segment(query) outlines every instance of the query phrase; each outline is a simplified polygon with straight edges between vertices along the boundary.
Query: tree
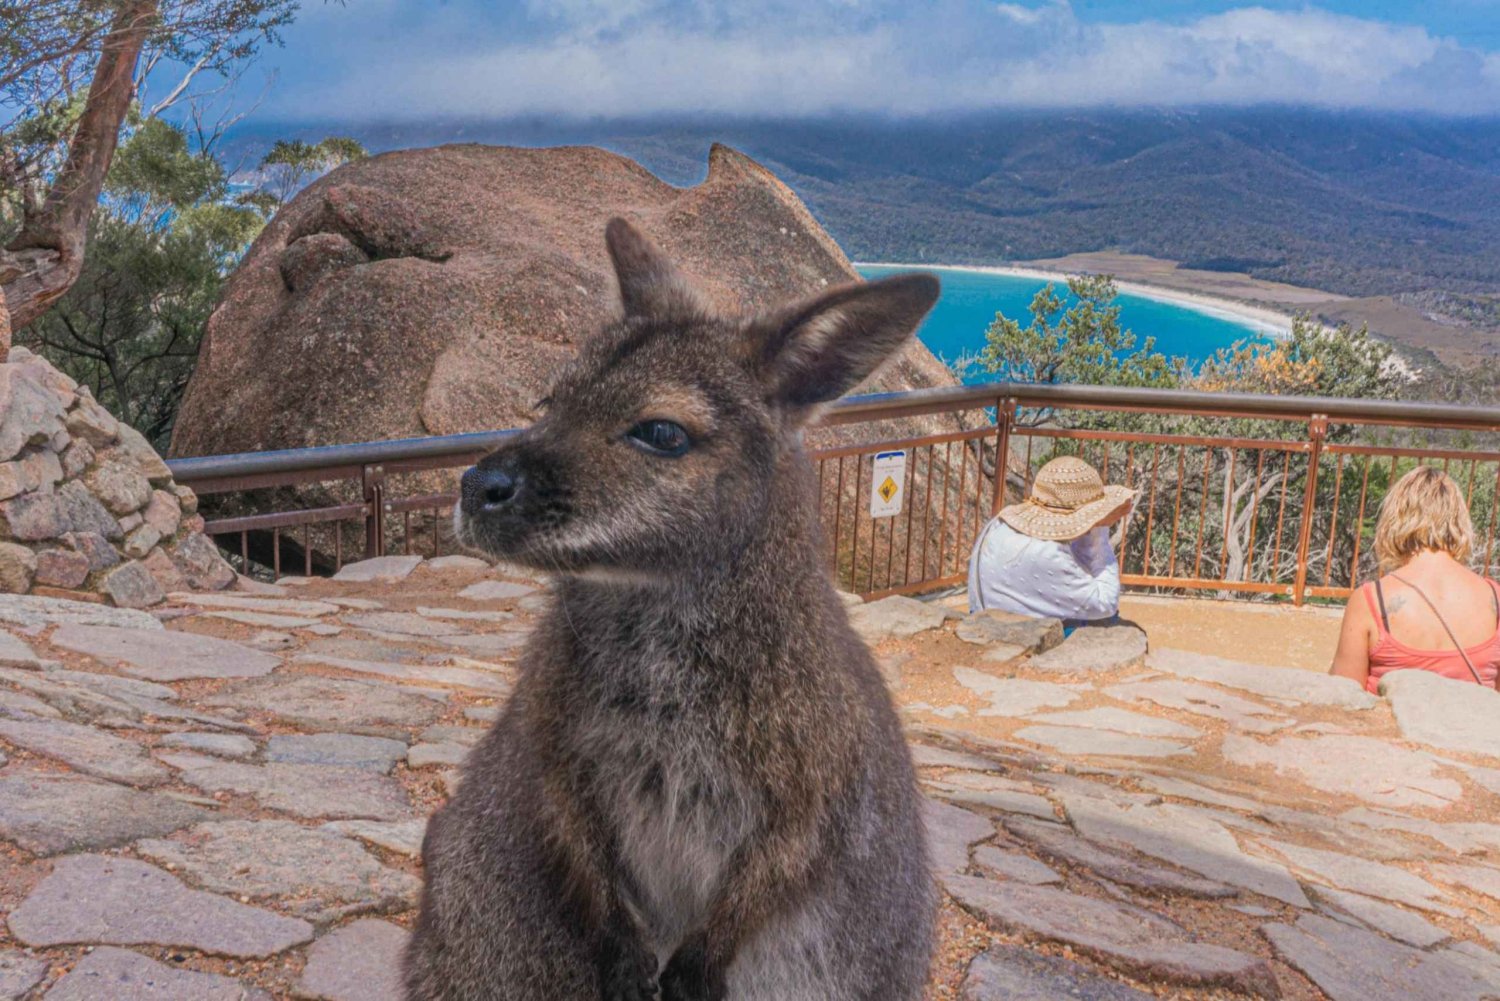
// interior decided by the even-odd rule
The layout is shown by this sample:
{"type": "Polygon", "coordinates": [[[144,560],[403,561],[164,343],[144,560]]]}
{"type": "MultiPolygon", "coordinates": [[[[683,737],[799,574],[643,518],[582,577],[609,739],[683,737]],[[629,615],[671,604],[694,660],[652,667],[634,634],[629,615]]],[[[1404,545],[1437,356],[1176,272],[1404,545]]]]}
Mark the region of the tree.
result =
{"type": "Polygon", "coordinates": [[[196,357],[202,332],[227,273],[263,223],[254,210],[226,203],[228,185],[224,170],[209,151],[193,150],[184,129],[154,118],[136,128],[116,153],[100,206],[90,226],[90,253],[77,281],[56,304],[17,336],[92,390],[97,400],[160,446],[165,445],[196,357]]]}
{"type": "MultiPolygon", "coordinates": [[[[0,220],[12,231],[0,258],[0,336],[31,323],[74,284],[82,270],[90,223],[117,148],[122,127],[142,84],[136,70],[171,63],[186,67],[182,82],[150,111],[159,112],[183,96],[190,81],[202,71],[219,72],[249,57],[295,15],[299,0],[0,0],[0,104],[15,109],[11,122],[0,131],[0,202],[7,203],[0,220]]],[[[9,336],[2,336],[0,355],[9,350],[9,336]]]]}
{"type": "Polygon", "coordinates": [[[353,138],[332,136],[314,144],[301,140],[277,140],[259,164],[264,180],[257,190],[241,197],[242,202],[258,207],[268,218],[277,211],[310,180],[342,164],[364,159],[369,155],[364,147],[353,138]]]}

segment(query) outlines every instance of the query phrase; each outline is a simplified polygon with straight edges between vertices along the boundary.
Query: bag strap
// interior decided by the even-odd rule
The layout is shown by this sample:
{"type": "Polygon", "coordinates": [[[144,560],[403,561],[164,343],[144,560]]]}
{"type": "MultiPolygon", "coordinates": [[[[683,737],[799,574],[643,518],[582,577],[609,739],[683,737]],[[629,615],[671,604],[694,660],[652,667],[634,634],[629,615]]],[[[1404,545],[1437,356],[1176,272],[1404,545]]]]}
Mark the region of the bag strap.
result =
{"type": "Polygon", "coordinates": [[[1466,651],[1444,618],[1435,605],[1419,587],[1397,574],[1392,572],[1391,576],[1413,590],[1431,610],[1437,618],[1477,683],[1483,686],[1484,682],[1469,657],[1466,651]]]}
{"type": "Polygon", "coordinates": [[[1381,584],[1380,579],[1377,577],[1374,582],[1374,588],[1377,599],[1378,608],[1386,634],[1390,632],[1390,625],[1381,584]]]}

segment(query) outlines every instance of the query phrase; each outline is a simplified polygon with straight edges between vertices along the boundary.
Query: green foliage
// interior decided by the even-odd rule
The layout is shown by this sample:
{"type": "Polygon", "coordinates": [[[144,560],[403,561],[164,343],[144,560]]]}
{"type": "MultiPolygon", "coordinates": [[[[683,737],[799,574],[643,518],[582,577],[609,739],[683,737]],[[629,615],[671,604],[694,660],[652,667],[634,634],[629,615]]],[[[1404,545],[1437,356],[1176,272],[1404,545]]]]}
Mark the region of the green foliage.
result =
{"type": "Polygon", "coordinates": [[[241,196],[240,203],[257,209],[268,218],[314,178],[345,163],[361,160],[368,156],[366,149],[356,140],[346,137],[330,136],[314,144],[300,139],[276,141],[260,163],[263,181],[256,191],[241,196]]]}
{"type": "Polygon", "coordinates": [[[1155,350],[1155,338],[1147,337],[1138,347],[1135,333],[1120,327],[1115,283],[1110,276],[1075,276],[1066,280],[1074,302],[1067,306],[1051,282],[1037,293],[1030,306],[1032,322],[1023,328],[1018,321],[998,313],[986,333],[986,346],[968,364],[1006,379],[1023,382],[1165,387],[1175,385],[1184,364],[1180,359],[1169,359],[1155,350]]]}
{"type": "Polygon", "coordinates": [[[205,323],[218,298],[225,275],[263,224],[258,212],[223,202],[228,183],[222,168],[210,153],[192,150],[185,132],[158,119],[143,123],[120,148],[108,179],[106,194],[91,227],[89,255],[81,278],[57,306],[16,337],[90,388],[105,406],[164,448],[194,363],[205,323]]]}

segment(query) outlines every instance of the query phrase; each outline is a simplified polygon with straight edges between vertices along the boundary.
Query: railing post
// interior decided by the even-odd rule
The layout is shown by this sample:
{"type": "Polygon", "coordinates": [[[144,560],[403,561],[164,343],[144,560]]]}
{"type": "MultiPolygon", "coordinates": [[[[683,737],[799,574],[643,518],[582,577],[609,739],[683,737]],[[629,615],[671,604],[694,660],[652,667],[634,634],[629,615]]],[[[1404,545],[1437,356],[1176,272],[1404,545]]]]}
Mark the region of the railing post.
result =
{"type": "Polygon", "coordinates": [[[1319,464],[1328,426],[1327,414],[1311,414],[1308,431],[1310,444],[1308,469],[1301,520],[1299,530],[1296,574],[1293,592],[1294,605],[1301,606],[1305,603],[1310,542],[1314,516],[1319,464]]]}
{"type": "Polygon", "coordinates": [[[384,514],[386,509],[385,498],[385,471],[383,465],[364,465],[362,472],[362,486],[365,505],[365,554],[366,558],[374,558],[385,554],[384,514]]]}
{"type": "Polygon", "coordinates": [[[1017,401],[1012,396],[998,399],[996,406],[997,446],[990,518],[996,517],[1004,504],[1004,493],[1008,471],[1008,459],[1011,431],[1017,408],[1017,401]]]}

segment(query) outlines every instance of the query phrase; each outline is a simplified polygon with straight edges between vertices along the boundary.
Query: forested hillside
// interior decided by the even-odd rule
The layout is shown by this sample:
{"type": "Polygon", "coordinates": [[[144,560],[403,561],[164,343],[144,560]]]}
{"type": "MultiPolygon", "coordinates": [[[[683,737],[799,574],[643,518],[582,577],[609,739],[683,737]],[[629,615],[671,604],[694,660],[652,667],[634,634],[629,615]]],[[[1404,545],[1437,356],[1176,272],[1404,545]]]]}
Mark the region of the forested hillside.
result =
{"type": "MultiPolygon", "coordinates": [[[[859,259],[981,263],[1057,256],[1080,251],[1119,249],[1360,296],[1443,290],[1451,312],[1500,289],[1500,121],[1266,109],[1250,110],[1014,113],[909,121],[846,119],[804,121],[539,123],[531,121],[434,123],[352,129],[372,150],[467,140],[524,144],[597,143],[631,155],[674,183],[692,183],[702,176],[709,141],[729,141],[771,167],[800,194],[851,255],[859,259]]],[[[253,152],[265,139],[249,131],[236,140],[253,152]]],[[[267,126],[266,137],[297,134],[297,125],[267,126]]],[[[306,126],[309,136],[326,134],[331,122],[306,126]]]]}

